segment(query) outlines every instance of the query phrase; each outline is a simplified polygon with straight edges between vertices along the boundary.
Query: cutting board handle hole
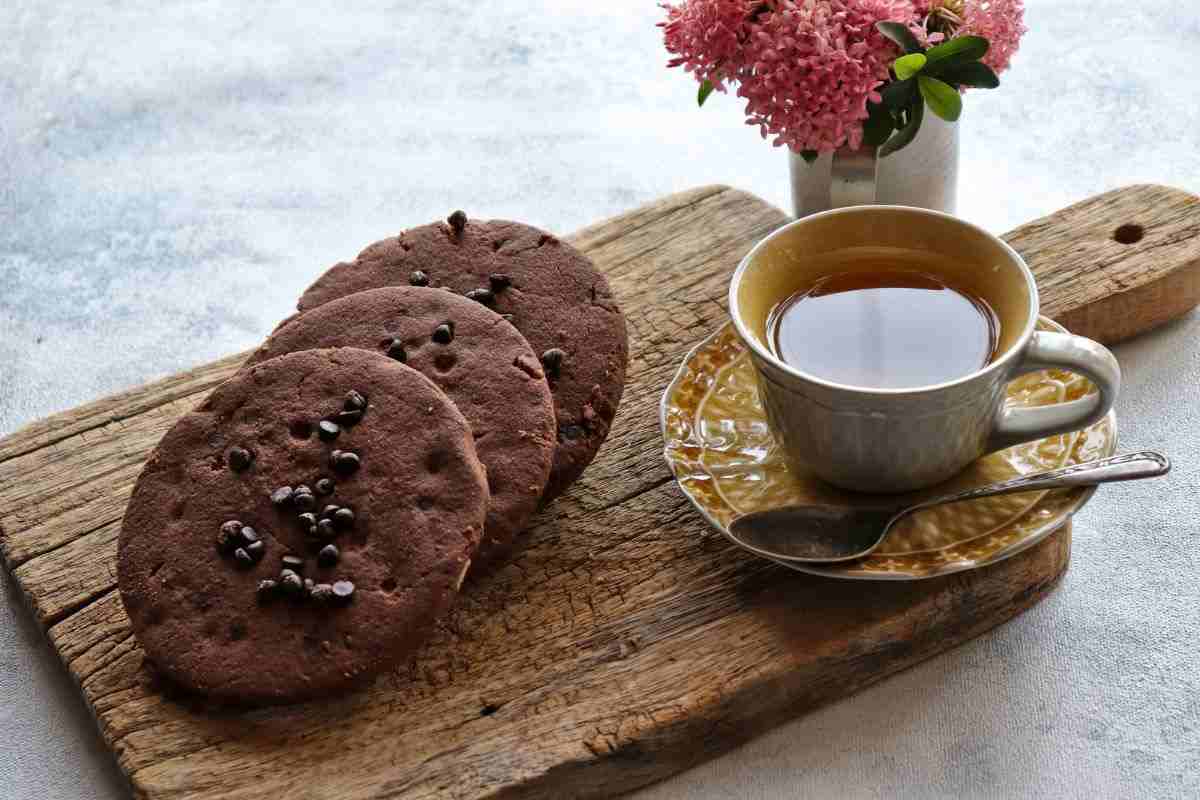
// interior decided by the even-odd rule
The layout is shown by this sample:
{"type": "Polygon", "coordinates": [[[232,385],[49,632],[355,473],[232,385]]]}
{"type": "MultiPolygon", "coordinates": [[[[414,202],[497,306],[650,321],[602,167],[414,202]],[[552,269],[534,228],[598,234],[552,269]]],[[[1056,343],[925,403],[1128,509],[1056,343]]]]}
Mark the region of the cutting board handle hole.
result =
{"type": "Polygon", "coordinates": [[[1141,240],[1144,235],[1144,230],[1142,226],[1136,224],[1128,223],[1121,225],[1115,229],[1112,238],[1119,243],[1124,244],[1133,244],[1141,240]]]}
{"type": "Polygon", "coordinates": [[[485,717],[490,716],[494,714],[499,710],[499,706],[492,704],[487,704],[483,706],[480,712],[480,715],[485,717]]]}

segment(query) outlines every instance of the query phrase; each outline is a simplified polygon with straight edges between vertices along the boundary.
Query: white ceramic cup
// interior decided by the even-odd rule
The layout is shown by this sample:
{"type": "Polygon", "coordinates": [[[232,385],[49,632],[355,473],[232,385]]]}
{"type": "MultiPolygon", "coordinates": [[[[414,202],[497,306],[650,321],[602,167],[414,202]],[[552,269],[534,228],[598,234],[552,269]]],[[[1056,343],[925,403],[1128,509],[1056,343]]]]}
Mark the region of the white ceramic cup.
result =
{"type": "Polygon", "coordinates": [[[948,479],[983,454],[1023,442],[1086,427],[1107,415],[1120,389],[1120,369],[1114,356],[1102,345],[1080,336],[1035,331],[1040,304],[1034,277],[1020,255],[1000,239],[971,224],[940,212],[901,206],[858,206],[828,211],[794,221],[771,233],[747,254],[734,273],[729,290],[729,312],[735,328],[751,354],[769,422],[793,466],[843,488],[868,492],[900,492],[923,488],[948,479]],[[940,384],[909,389],[890,389],[842,385],[807,374],[777,357],[769,343],[768,320],[773,307],[798,287],[822,277],[820,256],[853,248],[895,248],[933,253],[943,261],[960,265],[954,275],[940,276],[984,299],[996,311],[1000,324],[996,357],[977,371],[940,384]],[[1099,391],[1075,401],[1033,408],[1004,408],[1006,383],[1023,374],[1049,367],[1086,375],[1099,391]]]}

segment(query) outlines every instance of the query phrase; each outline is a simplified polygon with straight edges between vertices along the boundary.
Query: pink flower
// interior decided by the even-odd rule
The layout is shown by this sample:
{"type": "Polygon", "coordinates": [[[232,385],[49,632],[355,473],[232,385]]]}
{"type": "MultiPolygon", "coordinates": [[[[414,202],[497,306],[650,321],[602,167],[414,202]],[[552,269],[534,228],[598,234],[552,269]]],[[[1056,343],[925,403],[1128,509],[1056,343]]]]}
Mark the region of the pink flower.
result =
{"type": "Polygon", "coordinates": [[[795,150],[831,151],[845,144],[858,149],[862,139],[862,122],[867,116],[866,103],[880,100],[877,89],[889,77],[890,63],[901,51],[875,29],[875,23],[883,21],[915,22],[910,0],[778,0],[773,10],[759,15],[744,46],[738,94],[746,100],[747,124],[758,125],[764,138],[775,135],[775,146],[786,145],[795,150]]]}
{"type": "Polygon", "coordinates": [[[982,60],[998,74],[1007,69],[1013,56],[1018,48],[1020,39],[1027,29],[1023,23],[1024,0],[915,0],[916,13],[921,23],[913,29],[919,40],[931,46],[944,39],[965,35],[977,35],[989,40],[989,51],[982,60]]]}
{"type": "Polygon", "coordinates": [[[964,23],[956,35],[977,35],[989,40],[989,50],[982,60],[997,73],[1006,70],[1018,48],[1021,37],[1027,29],[1023,22],[1024,5],[1022,0],[966,0],[964,4],[964,23]]]}
{"type": "Polygon", "coordinates": [[[699,81],[707,80],[724,92],[724,81],[735,74],[741,66],[740,42],[748,35],[747,27],[752,8],[760,4],[755,0],[687,0],[677,5],[660,4],[667,12],[667,21],[658,25],[664,28],[664,40],[667,51],[677,56],[668,62],[669,67],[683,66],[686,71],[694,73],[699,81]]]}

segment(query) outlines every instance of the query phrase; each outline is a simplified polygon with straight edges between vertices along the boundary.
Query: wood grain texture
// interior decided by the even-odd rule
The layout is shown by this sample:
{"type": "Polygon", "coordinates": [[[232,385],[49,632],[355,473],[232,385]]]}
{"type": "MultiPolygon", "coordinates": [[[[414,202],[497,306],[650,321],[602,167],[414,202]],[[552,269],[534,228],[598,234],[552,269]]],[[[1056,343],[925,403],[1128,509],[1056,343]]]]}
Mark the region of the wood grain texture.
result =
{"type": "MultiPolygon", "coordinates": [[[[597,797],[617,794],[675,773],[824,702],[836,699],[991,628],[1044,597],[1068,565],[1070,534],[1066,529],[1016,557],[986,569],[918,583],[866,584],[803,576],[752,558],[711,535],[677,490],[662,459],[656,409],[660,393],[689,346],[724,320],[727,276],[752,244],[787,218],[746,193],[715,185],[678,194],[576,233],[571,239],[606,271],[630,321],[631,357],[627,390],[610,439],[581,482],[537,518],[517,558],[496,574],[469,584],[458,606],[417,658],[365,691],[324,702],[258,711],[224,710],[164,691],[144,664],[115,589],[115,541],[125,503],[146,453],[170,425],[241,364],[239,355],[52,417],[0,441],[0,552],[76,681],[138,796],[152,798],[265,797],[597,797]]],[[[1013,243],[1041,270],[1047,307],[1061,320],[1105,299],[1080,289],[1088,264],[1071,260],[1066,231],[1043,219],[1012,233],[1013,243]],[[1070,264],[1076,278],[1054,286],[1054,264],[1070,264]],[[1043,243],[1061,258],[1044,258],[1043,243]]],[[[1171,243],[1144,238],[1163,263],[1196,252],[1182,232],[1197,226],[1193,207],[1174,200],[1171,243]]],[[[1106,269],[1123,276],[1127,257],[1143,251],[1135,244],[1109,258],[1106,269]]],[[[1067,228],[1087,220],[1073,213],[1067,228]]]]}

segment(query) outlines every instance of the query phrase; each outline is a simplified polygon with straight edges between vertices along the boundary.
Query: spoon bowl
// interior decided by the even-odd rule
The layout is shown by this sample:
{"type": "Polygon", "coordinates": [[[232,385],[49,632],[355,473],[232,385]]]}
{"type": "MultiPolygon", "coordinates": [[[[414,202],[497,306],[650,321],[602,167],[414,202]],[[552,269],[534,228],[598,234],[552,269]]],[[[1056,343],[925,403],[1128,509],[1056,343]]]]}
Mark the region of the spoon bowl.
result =
{"type": "Polygon", "coordinates": [[[897,513],[895,509],[814,505],[810,506],[788,506],[749,513],[734,520],[729,527],[730,533],[742,546],[763,556],[812,563],[832,563],[857,559],[872,551],[884,537],[897,513]]]}

